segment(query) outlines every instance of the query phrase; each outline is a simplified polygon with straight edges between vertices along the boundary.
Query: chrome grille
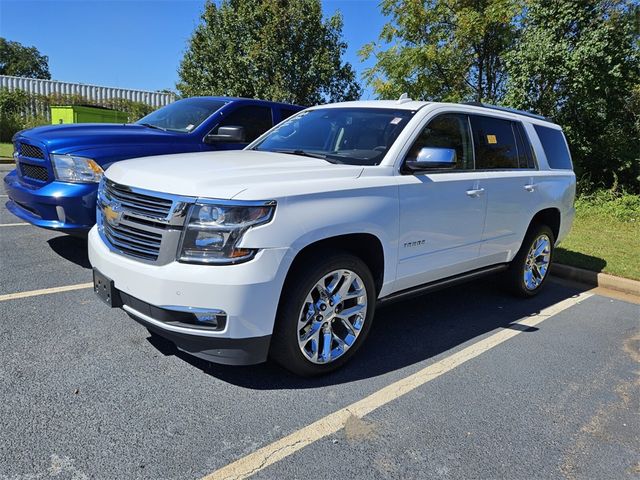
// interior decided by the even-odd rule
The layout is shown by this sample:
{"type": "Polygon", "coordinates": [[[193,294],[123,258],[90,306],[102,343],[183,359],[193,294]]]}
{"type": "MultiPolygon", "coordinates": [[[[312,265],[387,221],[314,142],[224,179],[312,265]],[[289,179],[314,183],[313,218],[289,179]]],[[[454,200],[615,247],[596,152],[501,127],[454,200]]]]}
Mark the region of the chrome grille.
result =
{"type": "Polygon", "coordinates": [[[19,162],[20,169],[22,176],[40,181],[46,182],[48,179],[48,171],[45,167],[33,165],[25,163],[19,162]]]}
{"type": "Polygon", "coordinates": [[[109,199],[114,200],[124,207],[125,211],[159,219],[166,219],[170,212],[174,202],[170,199],[152,196],[139,193],[132,191],[130,187],[117,184],[109,180],[105,180],[104,195],[109,199]]]}
{"type": "Polygon", "coordinates": [[[188,206],[196,199],[175,196],[143,190],[115,183],[105,178],[101,183],[98,194],[98,209],[97,216],[98,230],[103,240],[111,250],[123,255],[134,257],[148,263],[165,264],[174,260],[188,206]]]}
{"type": "Polygon", "coordinates": [[[24,143],[20,143],[20,148],[19,153],[23,156],[36,159],[45,159],[44,152],[38,147],[24,143]]]}
{"type": "Polygon", "coordinates": [[[159,255],[162,241],[162,235],[148,231],[141,230],[137,228],[123,224],[112,226],[107,222],[103,222],[103,232],[111,244],[123,253],[140,258],[152,261],[156,261],[159,255]]]}

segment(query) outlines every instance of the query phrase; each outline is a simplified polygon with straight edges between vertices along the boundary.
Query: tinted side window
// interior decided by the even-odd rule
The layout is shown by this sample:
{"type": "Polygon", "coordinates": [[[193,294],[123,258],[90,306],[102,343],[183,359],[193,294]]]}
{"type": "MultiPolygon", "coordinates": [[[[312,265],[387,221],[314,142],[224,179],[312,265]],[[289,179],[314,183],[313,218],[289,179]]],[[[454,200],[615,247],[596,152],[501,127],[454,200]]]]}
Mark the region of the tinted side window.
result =
{"type": "Polygon", "coordinates": [[[518,152],[518,157],[519,167],[533,169],[535,168],[535,163],[533,155],[533,151],[523,126],[520,122],[513,122],[513,126],[516,137],[518,152]]]}
{"type": "Polygon", "coordinates": [[[560,130],[541,126],[539,125],[533,125],[542,144],[550,168],[555,169],[572,169],[572,165],[570,155],[564,136],[560,130]]]}
{"type": "Polygon", "coordinates": [[[281,115],[281,121],[286,119],[288,118],[299,111],[300,110],[294,110],[283,108],[280,109],[281,115]]]}
{"type": "Polygon", "coordinates": [[[518,168],[518,152],[511,121],[490,117],[473,115],[470,117],[473,131],[476,162],[476,169],[509,169],[518,168]]]}
{"type": "Polygon", "coordinates": [[[473,169],[473,156],[471,139],[467,115],[459,114],[442,114],[431,120],[421,132],[409,151],[407,157],[409,159],[415,159],[422,148],[429,147],[454,149],[456,152],[456,169],[473,169]]]}
{"type": "Polygon", "coordinates": [[[245,128],[246,142],[250,142],[254,140],[263,133],[273,126],[271,108],[267,107],[251,106],[240,107],[233,111],[225,118],[221,122],[218,126],[241,126],[245,128]]]}

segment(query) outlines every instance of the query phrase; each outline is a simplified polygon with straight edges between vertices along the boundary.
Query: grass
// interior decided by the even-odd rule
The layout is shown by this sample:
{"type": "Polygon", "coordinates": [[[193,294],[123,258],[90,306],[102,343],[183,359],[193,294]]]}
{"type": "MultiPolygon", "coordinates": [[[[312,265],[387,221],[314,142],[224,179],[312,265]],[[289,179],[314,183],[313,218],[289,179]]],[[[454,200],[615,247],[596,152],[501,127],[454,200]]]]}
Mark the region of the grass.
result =
{"type": "Polygon", "coordinates": [[[559,263],[633,279],[640,280],[640,195],[618,194],[608,191],[601,191],[594,194],[578,198],[576,202],[576,217],[571,232],[556,251],[555,258],[559,263]]]}
{"type": "Polygon", "coordinates": [[[12,158],[13,150],[13,145],[10,143],[0,143],[0,157],[11,158],[12,158]]]}

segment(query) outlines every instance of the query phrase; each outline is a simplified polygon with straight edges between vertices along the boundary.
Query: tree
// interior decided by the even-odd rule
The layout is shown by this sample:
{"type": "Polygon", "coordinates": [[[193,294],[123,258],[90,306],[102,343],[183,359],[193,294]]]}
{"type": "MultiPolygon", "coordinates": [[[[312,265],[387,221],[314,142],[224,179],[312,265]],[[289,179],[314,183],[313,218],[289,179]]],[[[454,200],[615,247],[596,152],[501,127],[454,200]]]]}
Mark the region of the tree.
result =
{"type": "Polygon", "coordinates": [[[342,19],[339,13],[323,21],[320,0],[223,0],[219,6],[208,0],[199,24],[192,36],[179,69],[180,82],[176,85],[182,95],[222,95],[269,99],[306,105],[329,101],[339,101],[359,98],[361,92],[351,65],[341,61],[347,45],[341,39],[342,19]]]}
{"type": "Polygon", "coordinates": [[[15,41],[9,41],[4,38],[0,37],[0,75],[8,75],[34,78],[47,79],[51,78],[48,65],[48,57],[45,55],[41,55],[37,48],[33,47],[26,47],[15,41]]]}
{"type": "Polygon", "coordinates": [[[517,29],[516,20],[522,9],[518,0],[382,0],[382,12],[393,19],[384,26],[377,42],[369,43],[359,53],[364,60],[375,56],[376,64],[365,71],[365,79],[381,98],[393,98],[406,91],[412,98],[427,100],[456,101],[468,100],[494,102],[502,97],[505,79],[504,64],[501,56],[514,42],[517,29]]]}
{"type": "Polygon", "coordinates": [[[530,0],[522,34],[515,47],[506,57],[509,75],[508,92],[505,101],[508,105],[537,112],[550,117],[563,126],[571,148],[576,172],[586,189],[601,186],[613,187],[621,183],[634,190],[640,190],[640,109],[640,54],[638,46],[638,33],[635,24],[638,13],[632,2],[623,0],[557,0],[553,2],[530,0]]]}

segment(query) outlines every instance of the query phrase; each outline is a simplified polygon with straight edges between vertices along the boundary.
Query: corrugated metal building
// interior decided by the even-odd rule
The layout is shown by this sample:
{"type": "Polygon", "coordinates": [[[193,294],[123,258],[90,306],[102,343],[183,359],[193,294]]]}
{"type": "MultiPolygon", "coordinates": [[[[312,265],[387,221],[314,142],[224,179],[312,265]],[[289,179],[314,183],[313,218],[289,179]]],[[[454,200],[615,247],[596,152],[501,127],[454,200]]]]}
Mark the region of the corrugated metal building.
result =
{"type": "MultiPolygon", "coordinates": [[[[175,101],[175,95],[167,93],[93,85],[67,82],[0,75],[0,88],[5,88],[11,90],[23,90],[31,94],[48,95],[54,94],[65,95],[79,95],[94,103],[100,104],[105,101],[115,99],[123,99],[147,104],[155,108],[161,107],[175,101]]],[[[48,109],[44,109],[36,102],[32,102],[31,114],[40,114],[49,115],[48,109]]]]}

